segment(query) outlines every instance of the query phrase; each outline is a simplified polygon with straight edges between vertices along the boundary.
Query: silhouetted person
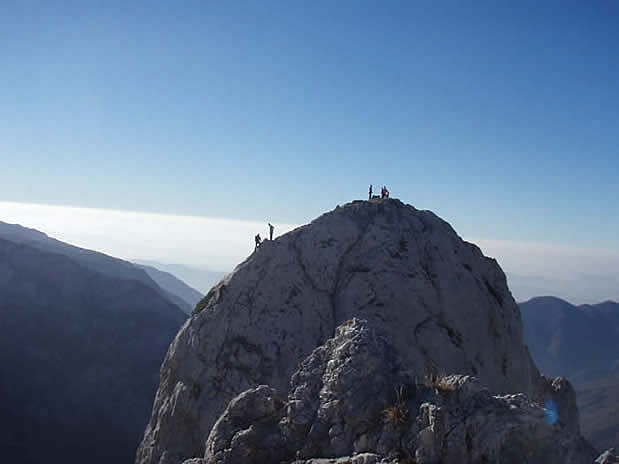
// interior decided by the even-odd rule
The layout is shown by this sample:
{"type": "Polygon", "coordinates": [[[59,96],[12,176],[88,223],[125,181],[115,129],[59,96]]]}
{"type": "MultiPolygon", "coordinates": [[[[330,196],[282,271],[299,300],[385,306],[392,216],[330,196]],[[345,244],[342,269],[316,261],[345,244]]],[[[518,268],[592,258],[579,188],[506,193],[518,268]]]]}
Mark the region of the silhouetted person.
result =
{"type": "Polygon", "coordinates": [[[269,228],[270,240],[273,240],[274,226],[270,223],[268,223],[269,228]]]}
{"type": "Polygon", "coordinates": [[[370,184],[369,189],[369,200],[373,199],[372,198],[373,190],[372,184],[370,184]]]}
{"type": "Polygon", "coordinates": [[[384,186],[381,189],[381,199],[384,199],[385,197],[385,192],[386,190],[384,186]]]}
{"type": "Polygon", "coordinates": [[[257,249],[261,244],[261,239],[260,234],[257,234],[255,237],[255,249],[257,249]]]}

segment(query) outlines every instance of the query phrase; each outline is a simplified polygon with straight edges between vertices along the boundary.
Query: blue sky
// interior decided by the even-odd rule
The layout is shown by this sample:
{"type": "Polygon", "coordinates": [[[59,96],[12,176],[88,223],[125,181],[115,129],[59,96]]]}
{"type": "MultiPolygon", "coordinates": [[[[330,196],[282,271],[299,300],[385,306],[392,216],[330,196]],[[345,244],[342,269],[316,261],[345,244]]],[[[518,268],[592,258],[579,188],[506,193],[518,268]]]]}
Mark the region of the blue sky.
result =
{"type": "Polygon", "coordinates": [[[365,197],[369,183],[388,185],[394,197],[444,216],[464,238],[531,241],[619,250],[619,185],[619,6],[614,2],[500,2],[489,1],[463,2],[268,2],[156,2],[4,1],[0,4],[0,200],[300,224],[345,201],[365,197]]]}

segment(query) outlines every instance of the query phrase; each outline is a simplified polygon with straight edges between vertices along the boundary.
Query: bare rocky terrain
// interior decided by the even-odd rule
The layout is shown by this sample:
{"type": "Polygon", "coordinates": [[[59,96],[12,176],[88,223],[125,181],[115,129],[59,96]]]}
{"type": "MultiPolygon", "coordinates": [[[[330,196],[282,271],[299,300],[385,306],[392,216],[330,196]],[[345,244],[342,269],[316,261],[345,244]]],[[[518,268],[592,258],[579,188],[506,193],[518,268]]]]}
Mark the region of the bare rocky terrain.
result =
{"type": "Polygon", "coordinates": [[[203,298],[171,344],[161,369],[160,383],[149,424],[137,454],[138,464],[214,463],[425,463],[516,463],[529,462],[591,464],[598,453],[581,437],[574,391],[567,379],[541,376],[524,345],[521,313],[508,289],[505,276],[495,260],[484,256],[477,246],[463,241],[445,221],[428,211],[421,211],[394,199],[352,202],[325,214],[310,223],[263,245],[203,298]]]}

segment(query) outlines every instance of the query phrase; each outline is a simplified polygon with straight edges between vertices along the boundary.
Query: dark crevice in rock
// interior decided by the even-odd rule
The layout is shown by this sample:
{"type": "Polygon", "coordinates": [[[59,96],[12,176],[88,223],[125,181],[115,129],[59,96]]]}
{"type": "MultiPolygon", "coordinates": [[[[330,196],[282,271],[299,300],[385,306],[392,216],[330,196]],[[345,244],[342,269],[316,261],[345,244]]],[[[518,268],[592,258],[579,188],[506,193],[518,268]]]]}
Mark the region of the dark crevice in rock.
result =
{"type": "Polygon", "coordinates": [[[462,348],[463,342],[463,337],[461,333],[457,330],[448,325],[445,318],[445,314],[441,312],[437,318],[437,326],[445,330],[452,343],[458,348],[462,348]]]}
{"type": "Polygon", "coordinates": [[[494,298],[500,307],[504,306],[503,305],[503,297],[485,278],[484,281],[486,287],[488,291],[494,298]]]}
{"type": "Polygon", "coordinates": [[[336,270],[335,279],[335,284],[329,298],[331,303],[333,327],[331,337],[335,336],[335,330],[337,326],[337,295],[340,289],[340,285],[345,261],[350,253],[363,238],[368,229],[371,222],[368,222],[363,228],[359,234],[358,238],[347,248],[340,259],[336,270]]]}
{"type": "MultiPolygon", "coordinates": [[[[313,279],[307,269],[304,263],[300,248],[298,247],[297,242],[301,236],[299,233],[290,242],[296,258],[296,260],[301,270],[304,277],[310,285],[313,290],[319,293],[326,295],[329,299],[329,300],[332,305],[329,292],[320,288],[313,279]]],[[[335,329],[335,326],[331,327],[331,322],[324,321],[319,315],[320,320],[319,325],[321,337],[319,344],[326,340],[323,326],[323,322],[327,322],[329,325],[328,333],[332,333],[335,329]]]]}
{"type": "Polygon", "coordinates": [[[301,251],[296,242],[301,238],[301,234],[297,234],[291,241],[291,245],[295,254],[296,260],[304,276],[309,283],[313,290],[324,294],[328,294],[328,292],[320,288],[314,281],[307,269],[304,263],[302,256],[301,251]]]}

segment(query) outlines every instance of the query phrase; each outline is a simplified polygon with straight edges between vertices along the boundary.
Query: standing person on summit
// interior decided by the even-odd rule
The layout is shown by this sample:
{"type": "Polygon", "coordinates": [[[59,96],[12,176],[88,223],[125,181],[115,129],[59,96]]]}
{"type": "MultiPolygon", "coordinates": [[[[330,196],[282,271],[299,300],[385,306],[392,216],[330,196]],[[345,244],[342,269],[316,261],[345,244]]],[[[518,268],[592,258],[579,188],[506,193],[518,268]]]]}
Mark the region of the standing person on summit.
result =
{"type": "Polygon", "coordinates": [[[373,187],[372,184],[370,184],[369,189],[369,200],[373,199],[372,198],[373,191],[373,187]]]}
{"type": "Polygon", "coordinates": [[[269,232],[270,236],[269,240],[273,240],[274,226],[270,223],[268,223],[269,228],[269,232]]]}

